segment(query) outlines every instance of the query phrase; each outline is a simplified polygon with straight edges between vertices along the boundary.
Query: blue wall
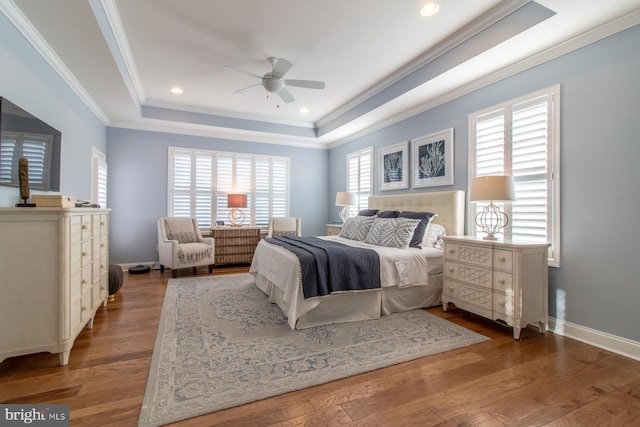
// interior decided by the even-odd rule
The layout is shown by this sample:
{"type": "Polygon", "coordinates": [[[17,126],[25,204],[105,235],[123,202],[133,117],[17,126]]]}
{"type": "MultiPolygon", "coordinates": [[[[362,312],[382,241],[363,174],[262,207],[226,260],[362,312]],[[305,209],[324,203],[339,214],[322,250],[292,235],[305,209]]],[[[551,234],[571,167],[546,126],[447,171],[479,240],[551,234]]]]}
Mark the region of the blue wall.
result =
{"type": "MultiPolygon", "coordinates": [[[[640,299],[640,281],[635,270],[635,264],[640,258],[640,231],[636,218],[640,208],[640,165],[640,47],[640,25],[522,73],[489,86],[431,110],[332,150],[330,154],[330,194],[345,187],[345,154],[369,146],[374,146],[374,163],[377,172],[379,148],[447,128],[454,127],[455,174],[454,185],[434,188],[427,191],[437,191],[467,188],[468,142],[468,115],[484,108],[561,83],[561,268],[550,268],[550,315],[560,320],[639,341],[637,304],[640,299]]],[[[375,193],[380,194],[377,173],[374,178],[375,193]]]]}
{"type": "MultiPolygon", "coordinates": [[[[90,183],[91,151],[92,145],[106,154],[106,128],[76,95],[65,82],[50,66],[4,15],[0,13],[0,96],[4,97],[62,132],[60,193],[88,200],[91,195],[90,183]]],[[[18,187],[0,186],[0,207],[11,207],[20,200],[18,187]]]]}
{"type": "Polygon", "coordinates": [[[290,198],[290,215],[302,218],[302,230],[304,235],[325,234],[329,203],[328,196],[328,150],[301,148],[278,145],[238,141],[116,128],[109,128],[107,133],[108,145],[107,161],[109,166],[108,180],[108,202],[111,209],[111,235],[110,256],[113,263],[131,263],[157,261],[157,247],[156,220],[167,215],[168,157],[168,147],[173,146],[290,157],[291,161],[290,198]]]}

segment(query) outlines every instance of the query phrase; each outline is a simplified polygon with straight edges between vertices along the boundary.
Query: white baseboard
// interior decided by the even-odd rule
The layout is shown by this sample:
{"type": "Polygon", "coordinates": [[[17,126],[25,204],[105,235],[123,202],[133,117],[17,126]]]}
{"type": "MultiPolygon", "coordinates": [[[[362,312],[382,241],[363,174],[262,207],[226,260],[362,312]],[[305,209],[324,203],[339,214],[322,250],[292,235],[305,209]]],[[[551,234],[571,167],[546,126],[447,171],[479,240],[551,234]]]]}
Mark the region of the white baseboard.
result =
{"type": "Polygon", "coordinates": [[[640,342],[633,341],[628,339],[586,327],[549,317],[549,330],[553,333],[571,338],[581,342],[585,343],[640,361],[640,342]]]}

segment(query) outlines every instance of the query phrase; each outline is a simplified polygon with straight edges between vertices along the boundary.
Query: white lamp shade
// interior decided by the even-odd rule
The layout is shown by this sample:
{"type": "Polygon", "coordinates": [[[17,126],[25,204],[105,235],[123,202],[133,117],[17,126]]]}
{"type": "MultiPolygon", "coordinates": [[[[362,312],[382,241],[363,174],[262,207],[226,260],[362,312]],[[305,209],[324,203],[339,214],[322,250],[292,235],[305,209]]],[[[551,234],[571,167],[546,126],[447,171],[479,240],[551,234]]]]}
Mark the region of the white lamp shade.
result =
{"type": "Polygon", "coordinates": [[[515,193],[515,184],[512,176],[482,176],[474,179],[470,191],[470,201],[492,201],[496,202],[503,201],[512,201],[516,200],[515,193]]]}
{"type": "Polygon", "coordinates": [[[336,196],[336,200],[335,205],[338,206],[352,206],[356,204],[356,195],[355,193],[347,192],[338,192],[336,196]]]}

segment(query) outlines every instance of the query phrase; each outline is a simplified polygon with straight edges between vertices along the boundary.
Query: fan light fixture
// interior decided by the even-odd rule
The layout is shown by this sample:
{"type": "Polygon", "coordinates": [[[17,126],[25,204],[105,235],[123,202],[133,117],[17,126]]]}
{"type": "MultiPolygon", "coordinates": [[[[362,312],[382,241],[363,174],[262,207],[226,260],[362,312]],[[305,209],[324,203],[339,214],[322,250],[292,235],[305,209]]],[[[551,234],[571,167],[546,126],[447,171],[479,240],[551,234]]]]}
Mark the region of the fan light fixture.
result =
{"type": "Polygon", "coordinates": [[[427,17],[435,15],[438,12],[439,8],[439,4],[436,2],[432,1],[427,3],[421,7],[419,11],[421,15],[427,17]]]}
{"type": "Polygon", "coordinates": [[[515,184],[512,176],[483,176],[474,178],[470,191],[470,201],[475,202],[489,202],[489,205],[476,215],[475,222],[486,235],[482,238],[485,240],[497,240],[496,235],[508,224],[509,220],[508,216],[503,212],[492,202],[506,202],[516,200],[515,195],[515,184]]]}

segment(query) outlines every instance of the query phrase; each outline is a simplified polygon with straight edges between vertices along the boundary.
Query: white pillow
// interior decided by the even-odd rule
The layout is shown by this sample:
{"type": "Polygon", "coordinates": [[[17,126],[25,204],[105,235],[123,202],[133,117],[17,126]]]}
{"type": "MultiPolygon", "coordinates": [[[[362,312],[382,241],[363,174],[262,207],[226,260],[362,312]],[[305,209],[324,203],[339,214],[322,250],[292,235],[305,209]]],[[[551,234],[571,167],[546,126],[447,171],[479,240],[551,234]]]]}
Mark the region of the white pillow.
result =
{"type": "Polygon", "coordinates": [[[420,219],[400,218],[375,218],[375,219],[364,242],[380,246],[399,248],[408,248],[416,228],[421,221],[420,219]]]}
{"type": "Polygon", "coordinates": [[[447,235],[445,227],[440,224],[436,224],[432,222],[429,224],[425,233],[421,247],[429,247],[442,248],[442,242],[441,238],[447,235]]]}

